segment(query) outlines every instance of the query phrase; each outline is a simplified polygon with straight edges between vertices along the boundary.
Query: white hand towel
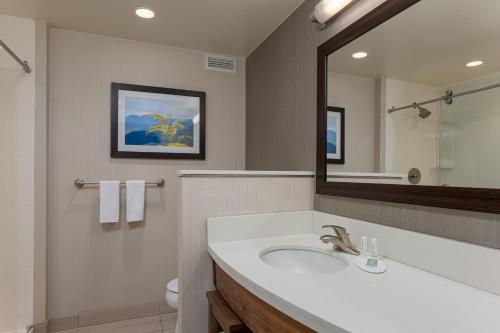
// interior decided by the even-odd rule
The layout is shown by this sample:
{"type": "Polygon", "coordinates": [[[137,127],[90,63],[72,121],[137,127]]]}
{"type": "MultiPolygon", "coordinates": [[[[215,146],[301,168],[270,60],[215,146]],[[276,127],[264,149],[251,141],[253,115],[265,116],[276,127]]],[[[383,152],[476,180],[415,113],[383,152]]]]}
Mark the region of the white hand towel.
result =
{"type": "Polygon", "coordinates": [[[144,220],[144,213],[145,191],[145,180],[134,180],[126,182],[127,198],[127,222],[138,222],[144,220]]]}
{"type": "Polygon", "coordinates": [[[100,193],[100,223],[114,223],[119,222],[120,198],[120,181],[99,181],[100,193]]]}

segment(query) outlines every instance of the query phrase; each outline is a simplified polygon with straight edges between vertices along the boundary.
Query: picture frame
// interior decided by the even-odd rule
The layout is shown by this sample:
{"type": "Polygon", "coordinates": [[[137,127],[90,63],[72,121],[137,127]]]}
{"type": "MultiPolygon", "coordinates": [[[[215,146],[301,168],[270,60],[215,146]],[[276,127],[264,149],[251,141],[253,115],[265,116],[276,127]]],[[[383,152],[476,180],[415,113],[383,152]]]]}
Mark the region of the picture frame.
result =
{"type": "Polygon", "coordinates": [[[205,159],[205,130],[206,108],[206,92],[129,84],[112,82],[111,87],[111,158],[145,158],[168,159],[205,159]]]}
{"type": "Polygon", "coordinates": [[[340,107],[327,106],[326,143],[326,147],[327,163],[332,164],[345,164],[345,109],[340,107]]]}

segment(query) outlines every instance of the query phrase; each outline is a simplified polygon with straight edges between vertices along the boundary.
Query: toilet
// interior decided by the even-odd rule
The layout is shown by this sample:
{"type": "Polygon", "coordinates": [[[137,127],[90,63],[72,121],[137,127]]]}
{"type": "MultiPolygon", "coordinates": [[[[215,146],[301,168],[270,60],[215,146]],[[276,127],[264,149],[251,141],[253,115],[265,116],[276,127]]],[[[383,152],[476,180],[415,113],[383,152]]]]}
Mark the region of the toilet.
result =
{"type": "MultiPolygon", "coordinates": [[[[178,310],[178,278],[175,278],[167,283],[166,290],[166,301],[169,307],[175,310],[178,310]]],[[[177,333],[178,319],[177,317],[177,320],[175,332],[177,333]]]]}

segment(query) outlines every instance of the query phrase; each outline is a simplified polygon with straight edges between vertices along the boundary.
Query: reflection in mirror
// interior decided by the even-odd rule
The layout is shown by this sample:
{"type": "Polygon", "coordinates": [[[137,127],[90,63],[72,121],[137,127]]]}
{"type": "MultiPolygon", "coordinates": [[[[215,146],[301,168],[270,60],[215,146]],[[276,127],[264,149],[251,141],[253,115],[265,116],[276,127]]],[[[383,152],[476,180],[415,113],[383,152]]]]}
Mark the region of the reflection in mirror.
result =
{"type": "Polygon", "coordinates": [[[500,188],[500,131],[500,21],[497,14],[500,10],[500,0],[484,0],[479,7],[476,2],[470,1],[443,0],[420,2],[332,54],[328,58],[327,96],[329,109],[327,117],[327,172],[329,181],[358,182],[496,188],[500,188]],[[343,118],[332,110],[343,110],[343,118]]]}

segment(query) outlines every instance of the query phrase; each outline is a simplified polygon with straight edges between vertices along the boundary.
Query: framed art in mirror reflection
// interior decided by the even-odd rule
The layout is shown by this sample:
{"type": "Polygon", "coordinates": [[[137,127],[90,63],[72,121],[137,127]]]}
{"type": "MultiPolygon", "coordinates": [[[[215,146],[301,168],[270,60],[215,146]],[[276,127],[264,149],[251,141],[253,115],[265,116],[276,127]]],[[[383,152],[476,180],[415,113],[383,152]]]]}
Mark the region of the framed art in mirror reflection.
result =
{"type": "Polygon", "coordinates": [[[327,163],[332,164],[345,164],[345,109],[339,107],[327,106],[327,117],[326,140],[326,147],[327,163]]]}

